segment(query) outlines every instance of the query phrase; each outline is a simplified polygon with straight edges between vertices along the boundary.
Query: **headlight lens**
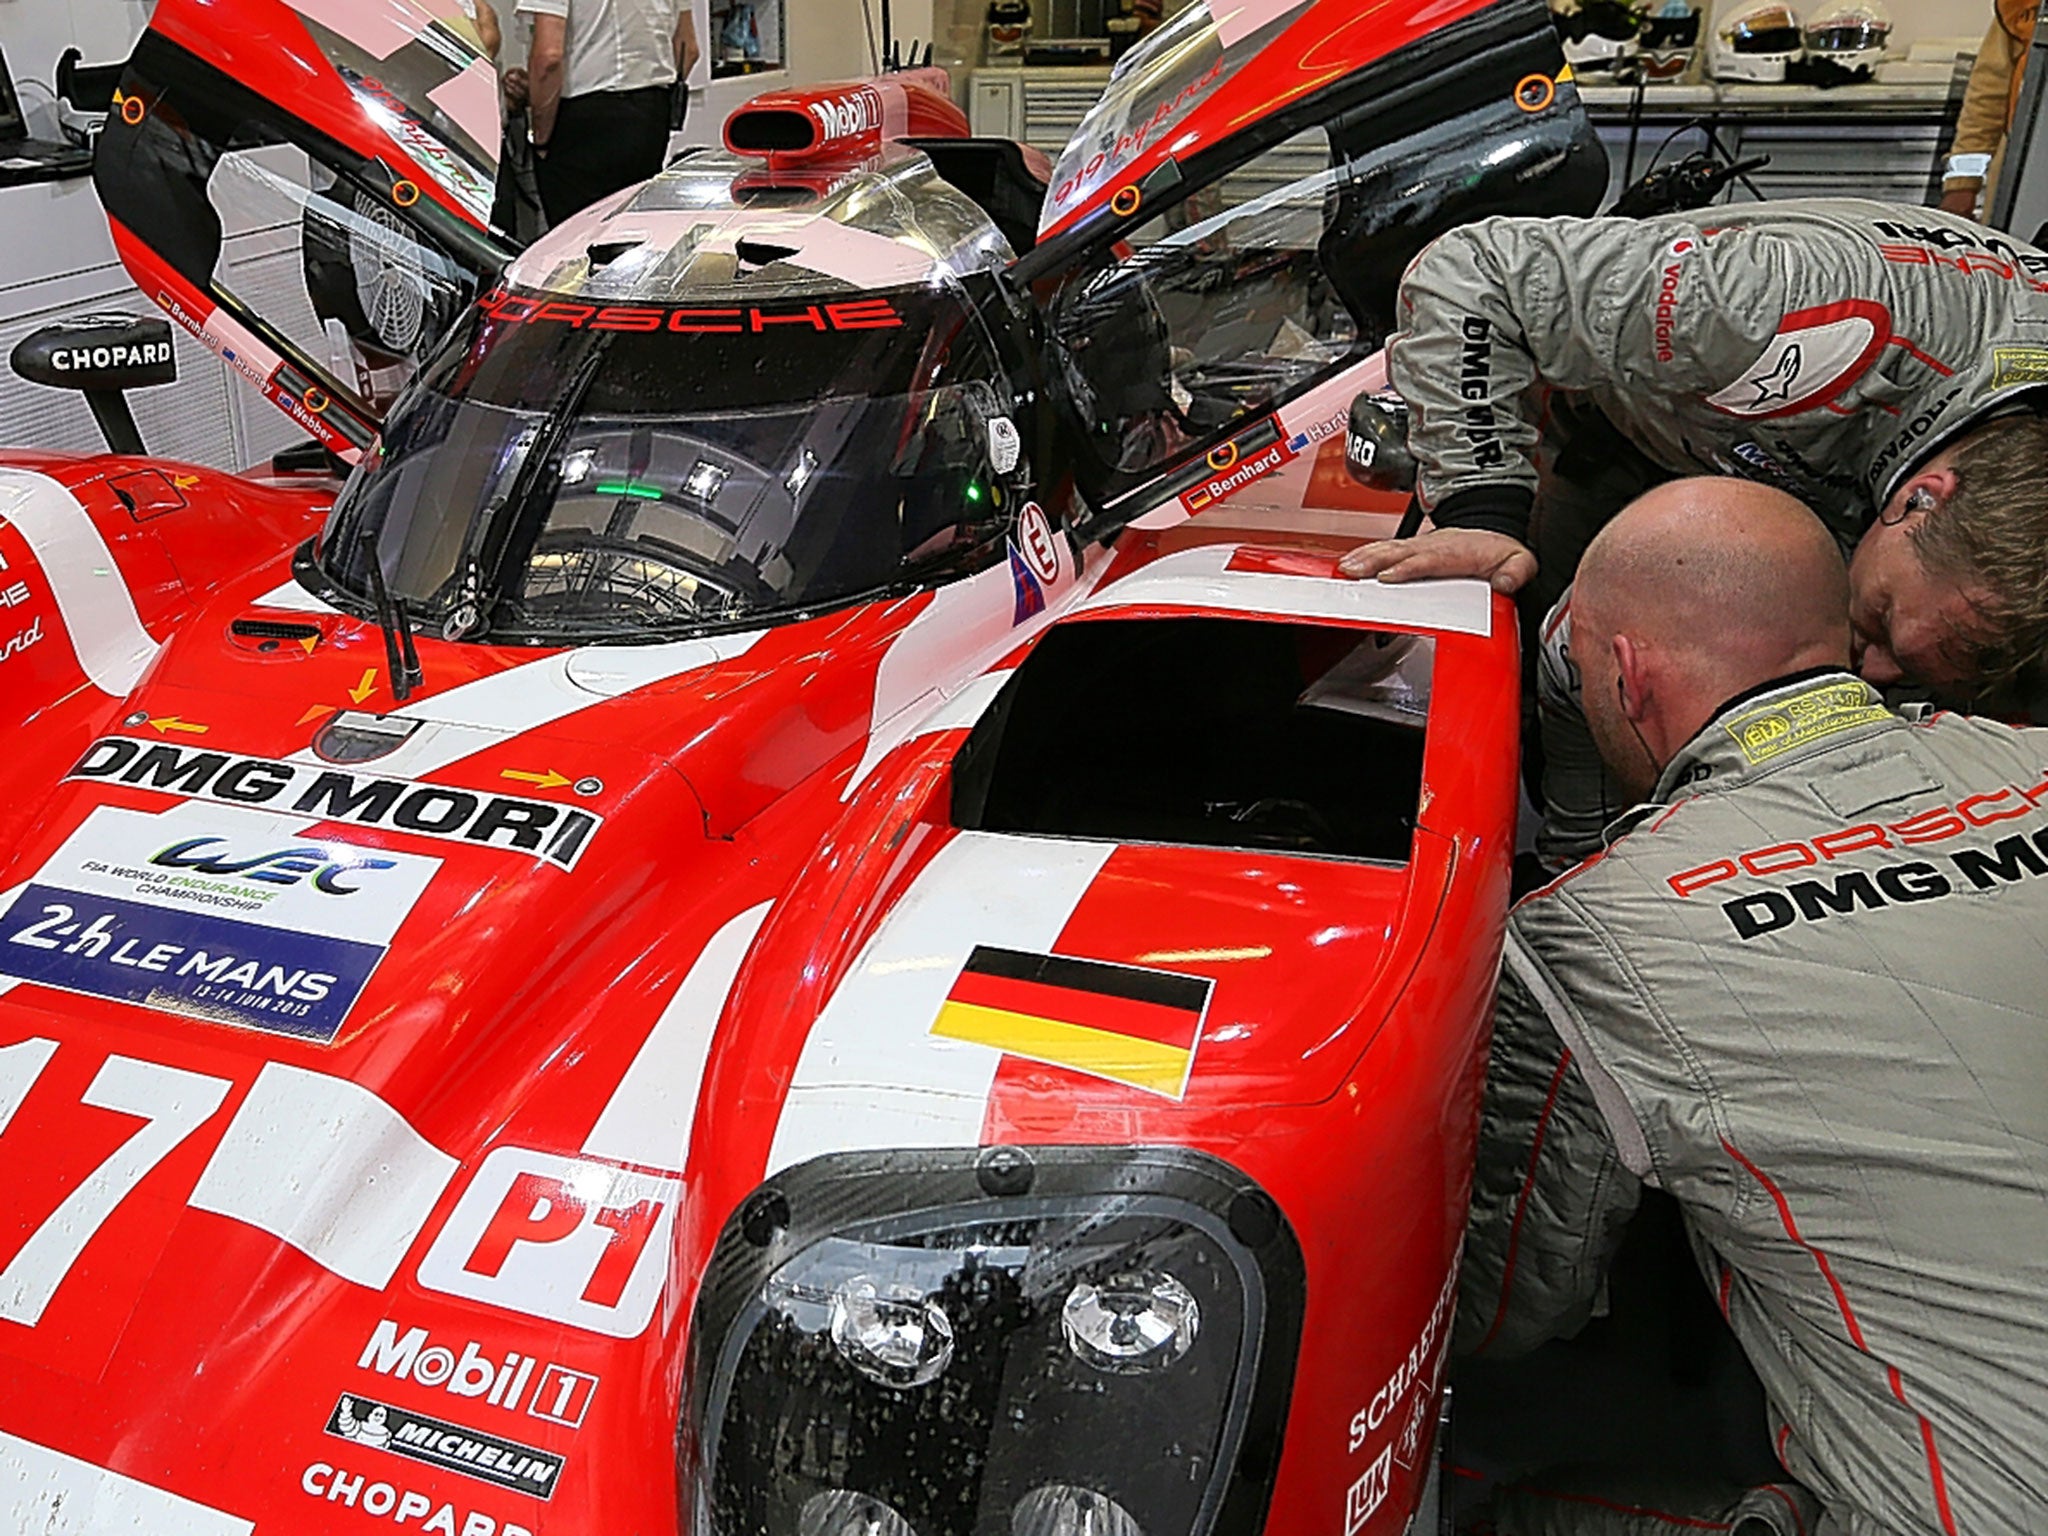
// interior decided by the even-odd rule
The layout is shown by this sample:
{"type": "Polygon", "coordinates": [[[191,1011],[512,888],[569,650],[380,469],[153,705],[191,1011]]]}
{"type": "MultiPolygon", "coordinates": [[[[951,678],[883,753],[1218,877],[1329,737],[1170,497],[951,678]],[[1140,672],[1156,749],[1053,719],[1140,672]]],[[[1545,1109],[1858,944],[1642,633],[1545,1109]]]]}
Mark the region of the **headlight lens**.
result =
{"type": "Polygon", "coordinates": [[[1302,1287],[1300,1251],[1273,1203],[1234,1169],[1185,1149],[1060,1149],[1003,1152],[1001,1178],[987,1178],[988,1157],[967,1151],[832,1156],[780,1175],[728,1225],[706,1273],[693,1332],[683,1491],[700,1536],[1204,1536],[1254,1528],[1264,1513],[1299,1333],[1302,1287]]]}
{"type": "Polygon", "coordinates": [[[1152,1272],[1114,1276],[1100,1282],[1077,1281],[1062,1307],[1062,1327],[1069,1346],[1078,1359],[1106,1372],[1133,1374],[1170,1366],[1190,1350],[1199,1333],[1200,1307],[1192,1293],[1170,1274],[1152,1272]]]}
{"type": "Polygon", "coordinates": [[[830,1334],[842,1357],[870,1380],[885,1386],[907,1388],[925,1385],[938,1377],[953,1360],[954,1334],[950,1319],[938,1301],[919,1295],[914,1287],[893,1285],[886,1296],[875,1281],[863,1275],[840,1284],[831,1301],[830,1334]]]}

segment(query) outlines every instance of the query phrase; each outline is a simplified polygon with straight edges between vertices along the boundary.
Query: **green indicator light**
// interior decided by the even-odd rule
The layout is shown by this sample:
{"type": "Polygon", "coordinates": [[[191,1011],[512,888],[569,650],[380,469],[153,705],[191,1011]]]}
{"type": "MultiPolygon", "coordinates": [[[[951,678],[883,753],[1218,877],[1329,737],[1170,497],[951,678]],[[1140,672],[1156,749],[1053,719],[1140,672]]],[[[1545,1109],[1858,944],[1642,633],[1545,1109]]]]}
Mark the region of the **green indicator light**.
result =
{"type": "Polygon", "coordinates": [[[601,496],[619,496],[647,500],[662,500],[662,492],[656,488],[620,482],[609,483],[601,482],[595,486],[595,493],[601,496]]]}
{"type": "Polygon", "coordinates": [[[966,493],[967,499],[971,502],[979,502],[982,498],[983,493],[978,484],[970,483],[967,488],[966,493]]]}

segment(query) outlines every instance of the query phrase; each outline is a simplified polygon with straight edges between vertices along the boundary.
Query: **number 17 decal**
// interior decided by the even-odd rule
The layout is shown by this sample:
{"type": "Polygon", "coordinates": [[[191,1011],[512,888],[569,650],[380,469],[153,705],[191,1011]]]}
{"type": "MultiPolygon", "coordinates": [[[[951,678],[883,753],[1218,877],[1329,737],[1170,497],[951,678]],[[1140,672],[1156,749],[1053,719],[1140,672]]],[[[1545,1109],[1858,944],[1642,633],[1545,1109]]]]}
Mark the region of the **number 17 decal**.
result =
{"type": "MultiPolygon", "coordinates": [[[[222,1107],[231,1081],[125,1056],[108,1055],[75,1102],[86,1107],[136,1117],[144,1123],[119,1138],[75,1183],[0,1269],[0,1319],[32,1328],[40,1324],[63,1282],[88,1245],[143,1180],[222,1107]]],[[[62,1126],[15,1124],[22,1106],[57,1054],[57,1042],[34,1037],[0,1049],[0,1164],[19,1193],[19,1172],[45,1160],[31,1157],[22,1139],[39,1129],[36,1139],[67,1141],[62,1126]]],[[[107,1127],[102,1123],[90,1145],[105,1145],[107,1127]]],[[[76,1178],[76,1150],[66,1145],[72,1165],[65,1173],[76,1178]]],[[[144,1262],[134,1280],[137,1288],[149,1265],[144,1262]]]]}

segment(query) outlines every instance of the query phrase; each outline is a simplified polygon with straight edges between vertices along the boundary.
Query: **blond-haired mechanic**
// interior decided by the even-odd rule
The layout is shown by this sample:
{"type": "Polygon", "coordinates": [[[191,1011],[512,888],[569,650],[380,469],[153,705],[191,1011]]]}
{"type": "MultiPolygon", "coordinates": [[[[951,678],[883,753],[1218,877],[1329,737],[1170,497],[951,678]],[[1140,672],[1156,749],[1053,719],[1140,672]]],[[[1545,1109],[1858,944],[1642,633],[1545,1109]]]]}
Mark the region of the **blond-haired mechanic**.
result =
{"type": "Polygon", "coordinates": [[[1649,219],[1494,218],[1446,233],[1415,259],[1402,282],[1400,329],[1389,345],[1389,379],[1408,404],[1420,499],[1437,528],[1415,539],[1366,545],[1345,558],[1349,574],[1395,580],[1441,575],[1481,576],[1506,592],[1530,585],[1544,605],[1561,591],[1590,535],[1639,489],[1674,474],[1725,473],[1780,487],[1812,507],[1852,555],[1850,570],[1858,668],[1868,680],[1962,688],[2038,657],[2048,632],[2048,423],[2035,413],[2048,403],[2048,255],[1942,211],[1843,199],[1733,205],[1649,219]]]}

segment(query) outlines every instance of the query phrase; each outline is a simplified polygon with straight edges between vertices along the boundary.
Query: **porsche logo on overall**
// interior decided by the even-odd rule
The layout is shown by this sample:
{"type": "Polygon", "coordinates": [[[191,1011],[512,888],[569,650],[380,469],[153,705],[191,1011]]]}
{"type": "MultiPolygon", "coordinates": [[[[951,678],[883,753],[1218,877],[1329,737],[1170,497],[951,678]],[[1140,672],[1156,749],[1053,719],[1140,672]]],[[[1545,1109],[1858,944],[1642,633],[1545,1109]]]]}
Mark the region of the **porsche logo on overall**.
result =
{"type": "Polygon", "coordinates": [[[72,769],[68,777],[114,782],[222,804],[250,807],[527,853],[572,870],[602,821],[594,813],[549,802],[338,770],[322,764],[295,763],[121,737],[96,740],[72,769]]]}
{"type": "Polygon", "coordinates": [[[931,1027],[934,1035],[995,1047],[1006,1052],[1126,1084],[1178,1100],[1184,1096],[1213,982],[1204,978],[1116,964],[976,946],[931,1027]]]}

